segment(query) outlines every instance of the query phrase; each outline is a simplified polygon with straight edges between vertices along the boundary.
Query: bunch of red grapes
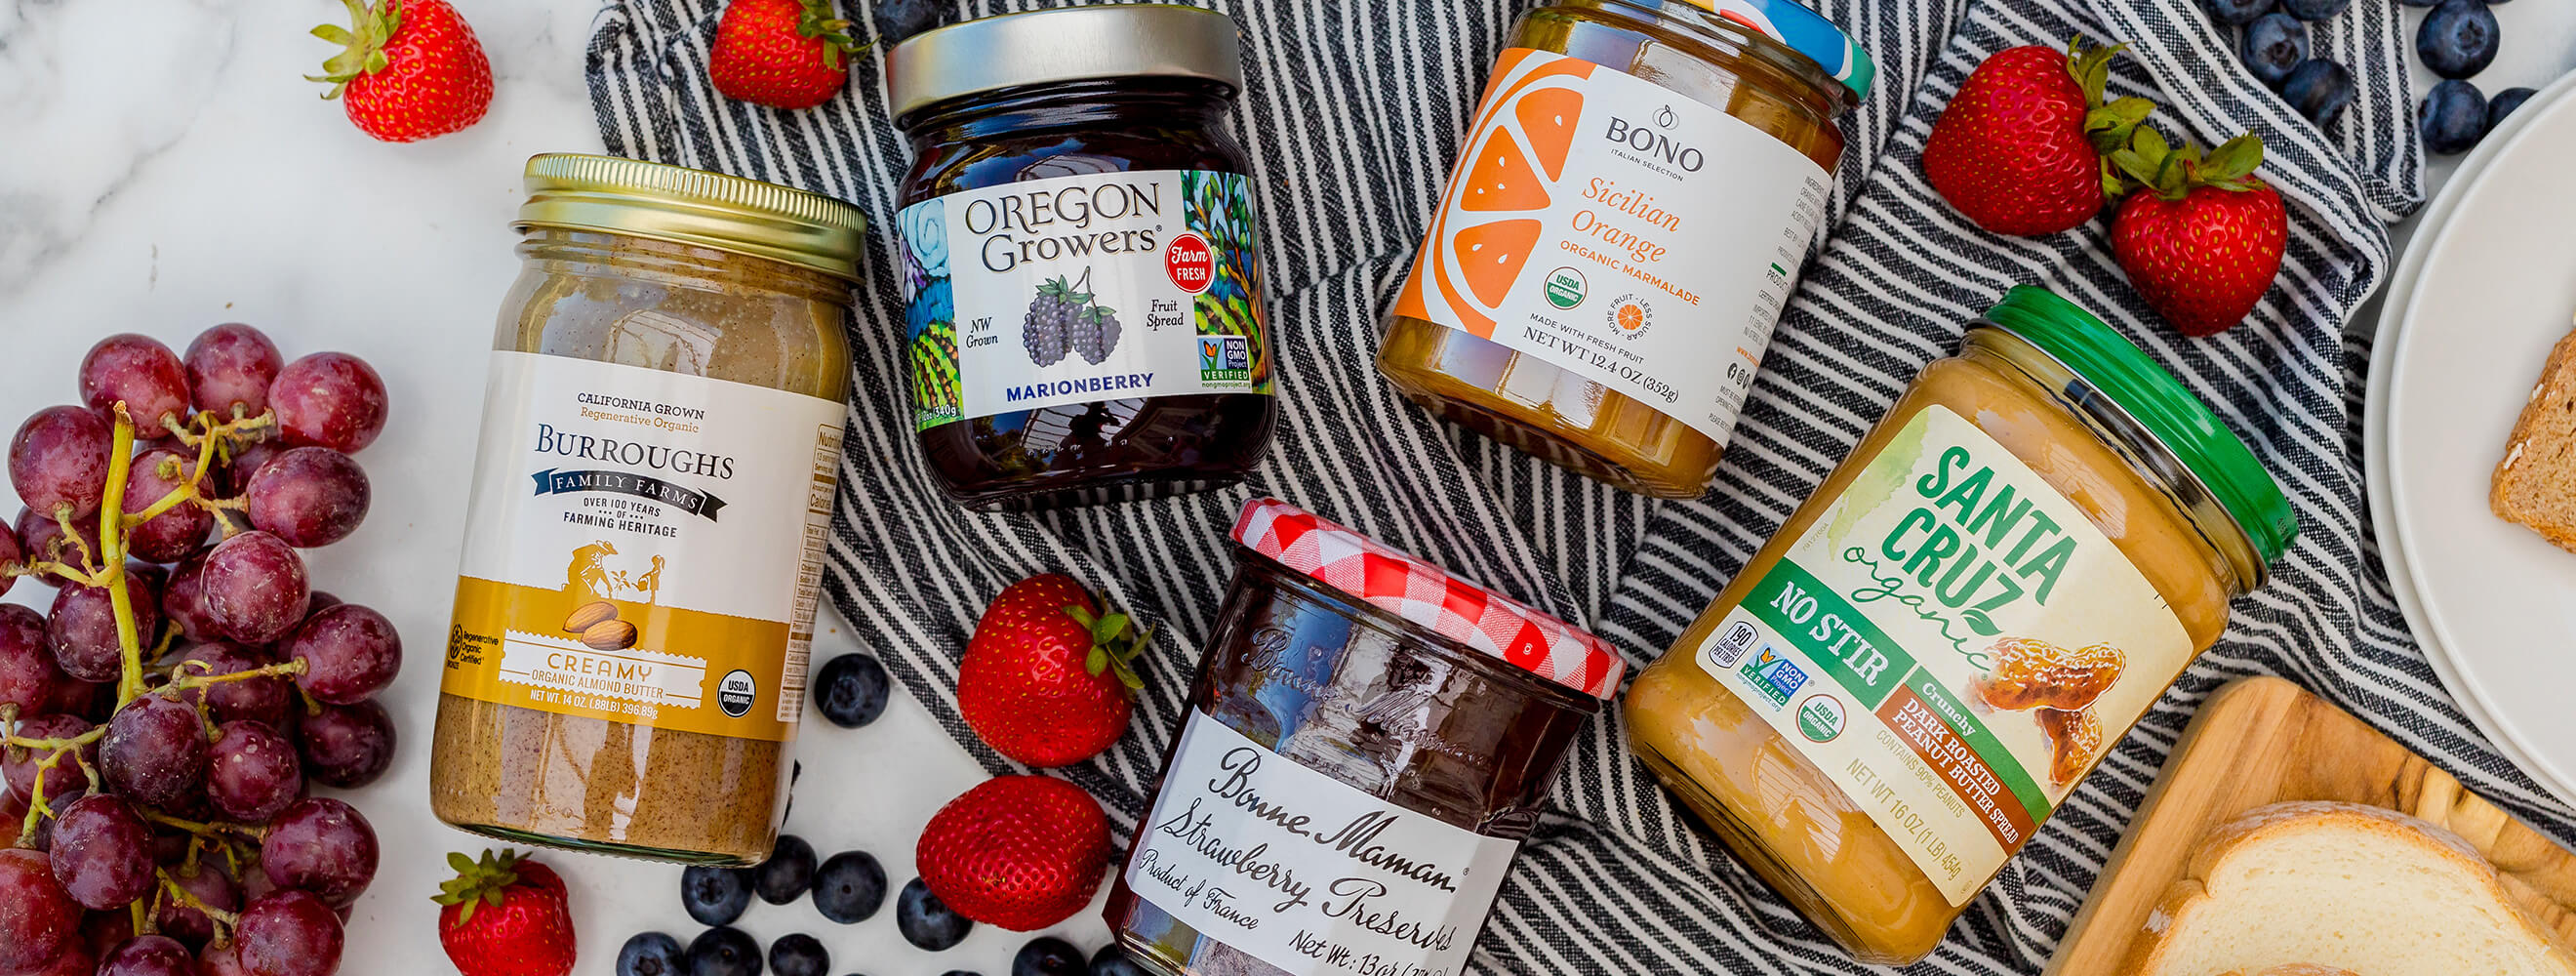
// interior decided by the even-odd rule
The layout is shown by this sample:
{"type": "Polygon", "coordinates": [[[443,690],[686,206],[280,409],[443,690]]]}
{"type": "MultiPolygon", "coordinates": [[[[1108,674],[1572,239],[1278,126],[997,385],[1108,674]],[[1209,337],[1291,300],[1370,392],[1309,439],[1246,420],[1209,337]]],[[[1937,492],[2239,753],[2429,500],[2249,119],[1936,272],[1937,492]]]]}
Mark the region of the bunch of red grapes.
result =
{"type": "Polygon", "coordinates": [[[208,329],[181,356],[147,336],[113,335],[91,349],[78,372],[82,404],[47,407],[25,421],[8,447],[8,475],[25,508],[0,536],[0,594],[27,576],[58,586],[47,613],[0,603],[0,880],[0,976],[327,976],[339,968],[346,911],[376,874],[378,844],[369,823],[347,802],[308,795],[313,784],[350,789],[378,778],[393,758],[395,727],[375,697],[399,671],[400,641],[384,615],[313,590],[299,549],[327,545],[353,532],[369,508],[370,484],[350,455],[376,439],[389,409],[382,379],[360,358],[326,351],[286,363],[267,336],[243,324],[208,329]]]}

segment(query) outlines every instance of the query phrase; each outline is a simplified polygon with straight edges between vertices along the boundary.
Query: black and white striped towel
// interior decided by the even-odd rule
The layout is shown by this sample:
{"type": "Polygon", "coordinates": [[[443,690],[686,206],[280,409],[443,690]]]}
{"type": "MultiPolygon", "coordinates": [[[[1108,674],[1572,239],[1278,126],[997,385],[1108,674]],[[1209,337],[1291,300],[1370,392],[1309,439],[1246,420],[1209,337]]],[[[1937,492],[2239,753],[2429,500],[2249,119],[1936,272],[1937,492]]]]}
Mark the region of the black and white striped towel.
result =
{"type": "MultiPolygon", "coordinates": [[[[1248,83],[1234,126],[1251,153],[1279,356],[1282,427],[1271,457],[1251,485],[1211,495],[1032,516],[969,515],[940,499],[918,457],[905,398],[891,218],[908,155],[870,57],[845,95],[818,109],[784,114],[715,97],[707,80],[706,53],[722,0],[610,0],[596,25],[588,72],[598,118],[612,152],[780,181],[855,201],[872,217],[870,262],[854,325],[856,389],[828,587],[837,607],[952,733],[997,773],[1011,768],[964,729],[952,695],[956,658],[985,599],[1035,570],[1067,570],[1165,627],[1131,736],[1109,755],[1065,773],[1103,799],[1123,831],[1141,811],[1233,563],[1223,539],[1232,513],[1252,493],[1277,493],[1596,630],[1640,665],[1658,654],[1928,361],[1953,351],[1965,322],[2014,283],[2042,283],[2102,314],[2183,376],[2254,446],[2293,497],[2306,530],[2266,590],[2239,602],[2227,638],[2180,679],[1968,914],[1921,973],[2034,973],[2046,959],[2197,703],[2227,678],[2280,673],[2371,719],[2481,791],[2565,838],[2576,819],[2506,764],[2465,721],[2406,634],[2367,530],[2358,437],[2368,338],[2342,326],[2394,265],[2386,225],[2420,204],[2422,179],[2396,7],[2365,0],[2319,31],[2318,53],[2348,63],[2364,88],[2353,109],[2326,133],[2301,120],[2239,68],[2231,39],[2188,0],[1822,0],[1881,66],[1876,91],[1851,117],[1831,225],[1787,312],[1715,488],[1700,502],[1656,503],[1590,483],[1432,419],[1395,396],[1370,368],[1379,316],[1400,284],[1486,75],[1522,0],[1219,0],[1244,26],[1248,83]],[[1961,222],[1928,188],[1917,161],[1932,122],[1969,71],[1994,50],[2082,35],[2128,42],[2114,86],[2160,101],[2159,125],[2210,145],[2250,128],[2272,147],[2263,172],[2292,204],[2288,265],[2252,322],[2214,340],[2183,340],[2155,322],[2115,267],[2101,223],[2045,239],[1995,238],[1961,222]]],[[[1588,730],[1473,959],[1484,973],[1829,973],[1862,971],[1694,828],[1625,751],[1615,709],[1588,730]]],[[[1042,6],[1017,0],[964,0],[956,17],[1042,6]]]]}

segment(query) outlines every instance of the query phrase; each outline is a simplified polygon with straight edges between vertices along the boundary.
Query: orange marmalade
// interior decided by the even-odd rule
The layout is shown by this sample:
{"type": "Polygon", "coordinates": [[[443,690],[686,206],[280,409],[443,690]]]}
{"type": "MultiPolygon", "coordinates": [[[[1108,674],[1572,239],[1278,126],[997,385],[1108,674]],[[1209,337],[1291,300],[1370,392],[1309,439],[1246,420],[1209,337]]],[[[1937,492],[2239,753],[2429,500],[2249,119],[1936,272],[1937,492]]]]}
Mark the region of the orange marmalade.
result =
{"type": "Polygon", "coordinates": [[[1527,452],[1627,490],[1665,497],[1699,496],[1716,469],[1782,308],[1825,214],[1844,138],[1835,120],[1867,92],[1874,70],[1866,55],[1829,21],[1787,0],[1556,0],[1524,14],[1499,59],[1409,278],[1389,316],[1377,364],[1395,388],[1441,415],[1527,452]]]}
{"type": "Polygon", "coordinates": [[[1632,750],[1756,873],[1862,961],[1905,965],[1929,953],[1960,913],[2180,672],[2225,629],[2231,599],[2259,585],[2297,531],[2288,501],[2254,455],[2193,395],[2119,334],[2056,294],[2023,286],[1968,330],[1960,355],[1928,364],[1880,422],[1626,695],[1632,750]]]}

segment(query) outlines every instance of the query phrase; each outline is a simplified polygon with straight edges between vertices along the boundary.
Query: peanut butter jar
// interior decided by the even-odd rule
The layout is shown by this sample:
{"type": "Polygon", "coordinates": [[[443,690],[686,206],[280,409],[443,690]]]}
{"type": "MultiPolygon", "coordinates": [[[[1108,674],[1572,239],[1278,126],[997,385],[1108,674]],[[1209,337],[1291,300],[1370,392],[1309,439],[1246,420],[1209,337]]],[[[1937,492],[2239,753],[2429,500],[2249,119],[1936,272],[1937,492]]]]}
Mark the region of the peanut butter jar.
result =
{"type": "Polygon", "coordinates": [[[839,200],[738,177],[618,158],[544,154],[527,164],[528,197],[517,218],[524,269],[499,312],[439,704],[431,776],[433,811],[448,824],[503,840],[690,863],[753,864],[772,850],[805,694],[808,647],[841,450],[850,361],[844,331],[863,227],[859,212],[839,200]]]}
{"type": "Polygon", "coordinates": [[[2231,600],[2260,586],[2298,528],[2287,498],[2248,448],[2152,358],[2078,306],[2042,289],[2021,286],[1969,327],[1959,355],[1929,363],[1876,426],[1659,660],[1638,675],[1624,702],[1633,750],[1754,872],[1862,961],[1903,965],[1927,955],[1961,912],[2189,663],[2225,630],[2231,600]]]}
{"type": "Polygon", "coordinates": [[[1697,497],[1712,478],[1806,254],[1826,216],[1844,136],[1836,120],[1868,92],[1875,70],[1865,53],[1824,17],[1786,0],[1554,0],[1521,16],[1495,68],[1412,269],[1386,322],[1377,366],[1396,389],[1442,416],[1536,456],[1624,489],[1664,497],[1697,497]]]}

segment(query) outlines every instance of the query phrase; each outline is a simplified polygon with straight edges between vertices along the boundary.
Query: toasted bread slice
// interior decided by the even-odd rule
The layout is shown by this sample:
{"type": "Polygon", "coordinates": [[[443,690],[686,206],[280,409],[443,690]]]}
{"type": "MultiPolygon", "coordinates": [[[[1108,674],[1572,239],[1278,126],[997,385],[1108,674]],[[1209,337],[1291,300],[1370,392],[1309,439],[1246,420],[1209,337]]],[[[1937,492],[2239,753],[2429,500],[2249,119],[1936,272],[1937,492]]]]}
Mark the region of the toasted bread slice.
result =
{"type": "Polygon", "coordinates": [[[2497,516],[2529,527],[2562,548],[2576,551],[2576,331],[2557,343],[2512,432],[2504,455],[2492,476],[2490,506],[2497,516]]]}
{"type": "Polygon", "coordinates": [[[2297,964],[2343,969],[2366,976],[2576,976],[2576,955],[2516,904],[2495,868],[2455,833],[2394,811],[2355,804],[2306,802],[2259,807],[2212,831],[2151,916],[2126,971],[2134,976],[2213,976],[2297,964]]]}

